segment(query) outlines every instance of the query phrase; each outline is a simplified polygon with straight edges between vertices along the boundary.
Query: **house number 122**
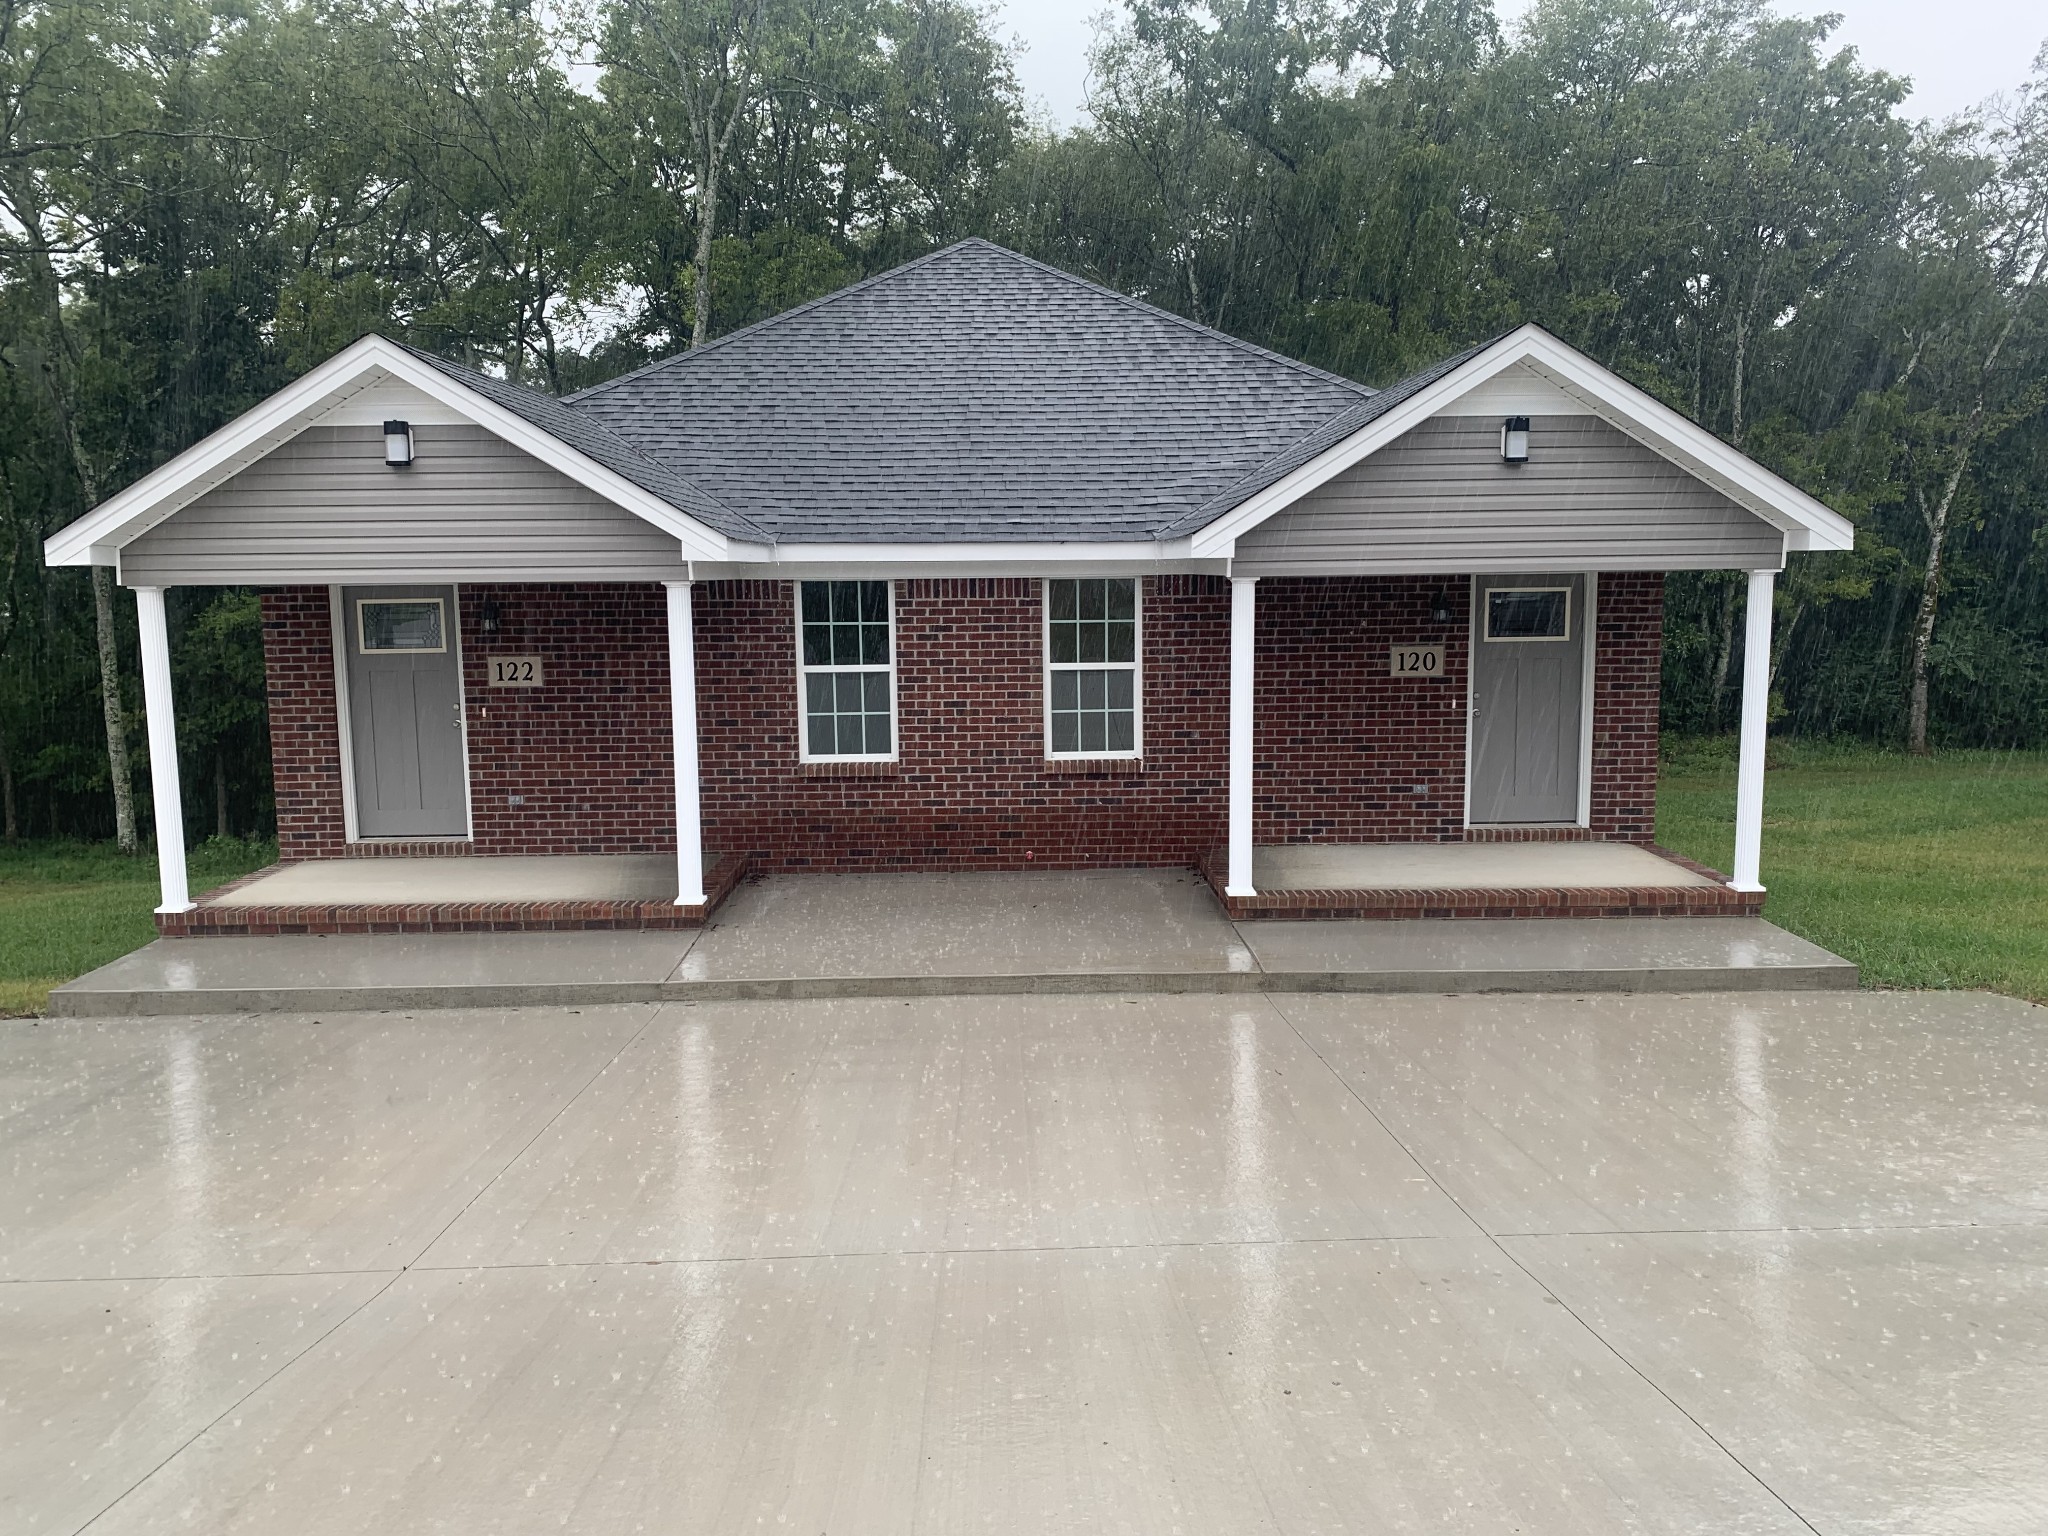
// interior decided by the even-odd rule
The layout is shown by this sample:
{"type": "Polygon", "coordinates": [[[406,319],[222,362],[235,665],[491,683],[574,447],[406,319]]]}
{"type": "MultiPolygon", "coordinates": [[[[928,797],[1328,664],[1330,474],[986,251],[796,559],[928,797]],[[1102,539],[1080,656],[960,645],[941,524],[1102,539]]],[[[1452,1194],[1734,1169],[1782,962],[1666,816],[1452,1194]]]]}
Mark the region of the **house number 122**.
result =
{"type": "Polygon", "coordinates": [[[536,687],[542,684],[542,659],[534,656],[489,657],[489,686],[536,687]]]}

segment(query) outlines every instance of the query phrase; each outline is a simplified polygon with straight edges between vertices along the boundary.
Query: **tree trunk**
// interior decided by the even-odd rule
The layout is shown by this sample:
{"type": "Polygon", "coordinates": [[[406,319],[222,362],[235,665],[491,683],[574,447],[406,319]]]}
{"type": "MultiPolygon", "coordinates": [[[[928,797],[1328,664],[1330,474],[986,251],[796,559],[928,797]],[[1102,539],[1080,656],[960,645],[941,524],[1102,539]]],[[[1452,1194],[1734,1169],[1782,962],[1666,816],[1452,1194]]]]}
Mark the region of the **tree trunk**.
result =
{"type": "Polygon", "coordinates": [[[133,792],[126,738],[114,610],[114,582],[112,568],[97,565],[92,568],[101,691],[116,822],[117,843],[121,852],[133,855],[138,849],[133,792]]]}
{"type": "Polygon", "coordinates": [[[2015,295],[2008,317],[1980,366],[1976,397],[1957,440],[1956,458],[1934,510],[1925,516],[1929,532],[1929,546],[1920,600],[1912,635],[1908,736],[1908,748],[1914,755],[1928,755],[1929,673],[1943,570],[1943,562],[1953,505],[1984,424],[1990,378],[2029,298],[2048,272],[2048,245],[2044,245],[2028,278],[2015,295]]]}
{"type": "Polygon", "coordinates": [[[690,348],[694,350],[710,340],[712,300],[711,264],[717,208],[720,171],[716,153],[707,153],[699,169],[698,224],[694,265],[693,318],[690,348]]]}
{"type": "Polygon", "coordinates": [[[215,837],[224,841],[230,837],[227,779],[223,754],[216,752],[214,782],[215,816],[215,837]]]}
{"type": "Polygon", "coordinates": [[[1721,606],[1718,622],[1718,641],[1713,680],[1710,728],[1717,728],[1721,722],[1733,656],[1737,602],[1737,583],[1732,579],[1723,584],[1721,606]]]}
{"type": "Polygon", "coordinates": [[[15,781],[9,749],[4,732],[0,732],[0,830],[7,843],[19,841],[20,832],[15,781]]]}

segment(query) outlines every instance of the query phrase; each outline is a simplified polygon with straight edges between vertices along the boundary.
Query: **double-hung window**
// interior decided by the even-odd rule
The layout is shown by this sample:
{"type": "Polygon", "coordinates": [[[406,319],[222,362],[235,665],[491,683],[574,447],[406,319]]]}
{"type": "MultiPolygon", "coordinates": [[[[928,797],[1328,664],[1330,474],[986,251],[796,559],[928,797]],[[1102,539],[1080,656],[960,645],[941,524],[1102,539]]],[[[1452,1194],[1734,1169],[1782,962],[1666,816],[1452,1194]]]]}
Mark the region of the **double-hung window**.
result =
{"type": "Polygon", "coordinates": [[[1047,752],[1053,758],[1138,757],[1141,743],[1138,592],[1136,579],[1048,579],[1044,584],[1046,646],[1047,752]]]}
{"type": "Polygon", "coordinates": [[[886,581],[809,581],[798,583],[799,673],[800,705],[803,713],[801,758],[806,761],[891,760],[896,754],[893,672],[893,622],[891,584],[886,581]]]}

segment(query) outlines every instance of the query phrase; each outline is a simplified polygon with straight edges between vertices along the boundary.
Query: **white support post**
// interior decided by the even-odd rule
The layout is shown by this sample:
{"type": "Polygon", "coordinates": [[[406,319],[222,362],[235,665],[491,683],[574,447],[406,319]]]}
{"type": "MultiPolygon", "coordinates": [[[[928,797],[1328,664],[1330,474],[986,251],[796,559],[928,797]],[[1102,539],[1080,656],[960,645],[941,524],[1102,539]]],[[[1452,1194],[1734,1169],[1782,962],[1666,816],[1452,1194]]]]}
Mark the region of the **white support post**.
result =
{"type": "Polygon", "coordinates": [[[1253,811],[1255,590],[1257,577],[1231,577],[1231,598],[1228,793],[1228,865],[1225,894],[1236,898],[1256,895],[1253,873],[1253,811]]]}
{"type": "Polygon", "coordinates": [[[1761,893],[1760,865],[1775,570],[1756,570],[1749,573],[1745,627],[1734,861],[1732,890],[1761,893]]]}
{"type": "Polygon", "coordinates": [[[708,901],[704,887],[692,595],[691,581],[666,581],[676,821],[679,906],[703,906],[708,901]]]}
{"type": "Polygon", "coordinates": [[[149,746],[161,898],[158,913],[182,913],[193,909],[189,891],[164,590],[158,587],[135,587],[137,605],[145,708],[149,746]]]}

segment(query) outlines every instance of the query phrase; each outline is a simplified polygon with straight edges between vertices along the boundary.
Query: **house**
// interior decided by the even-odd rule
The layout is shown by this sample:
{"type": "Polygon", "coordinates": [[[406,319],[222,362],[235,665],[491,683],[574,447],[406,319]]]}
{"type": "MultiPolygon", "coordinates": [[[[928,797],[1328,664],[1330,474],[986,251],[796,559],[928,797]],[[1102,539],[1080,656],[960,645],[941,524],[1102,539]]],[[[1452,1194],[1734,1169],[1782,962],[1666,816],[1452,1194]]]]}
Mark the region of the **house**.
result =
{"type": "Polygon", "coordinates": [[[1789,553],[1851,547],[1844,518],[1539,328],[1527,325],[1376,392],[974,239],[563,400],[368,336],[48,540],[52,565],[112,564],[138,601],[167,932],[697,922],[741,869],[845,871],[1201,866],[1240,915],[1756,911],[1772,580],[1789,553]],[[262,587],[280,850],[289,884],[270,897],[192,901],[186,887],[163,591],[173,585],[262,587]],[[1664,573],[1704,568],[1749,573],[1737,851],[1732,881],[1652,851],[1664,573]],[[374,901],[337,895],[376,858],[408,861],[374,901]],[[540,858],[599,885],[517,885],[540,858]],[[642,884],[605,888],[612,866],[642,884]]]}

